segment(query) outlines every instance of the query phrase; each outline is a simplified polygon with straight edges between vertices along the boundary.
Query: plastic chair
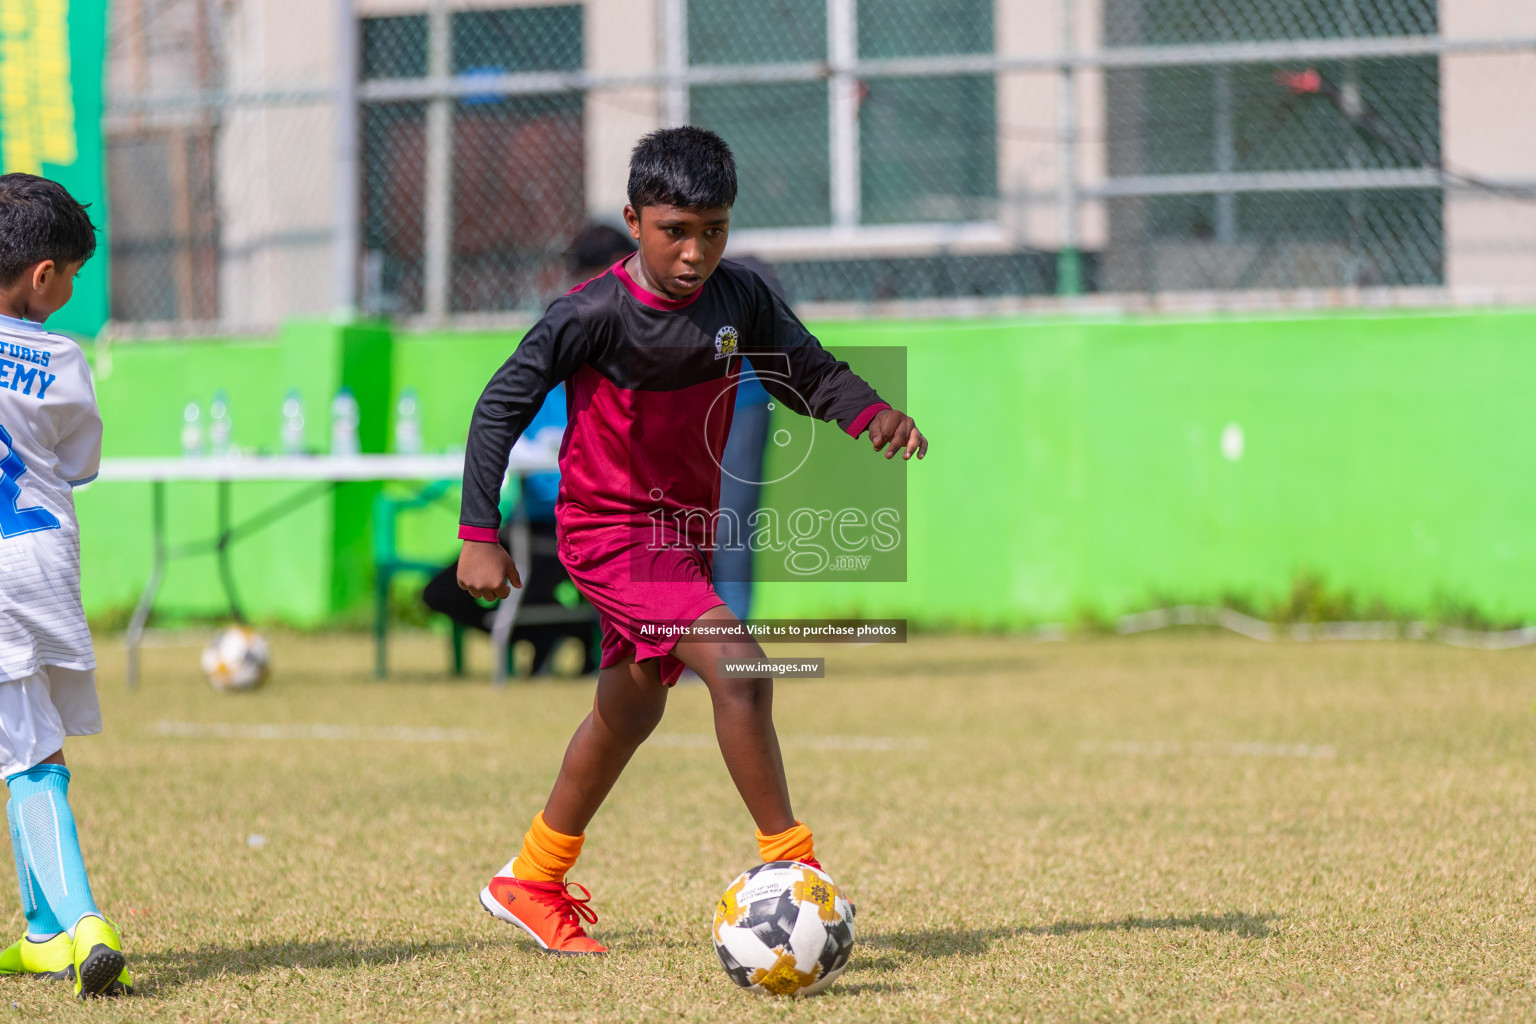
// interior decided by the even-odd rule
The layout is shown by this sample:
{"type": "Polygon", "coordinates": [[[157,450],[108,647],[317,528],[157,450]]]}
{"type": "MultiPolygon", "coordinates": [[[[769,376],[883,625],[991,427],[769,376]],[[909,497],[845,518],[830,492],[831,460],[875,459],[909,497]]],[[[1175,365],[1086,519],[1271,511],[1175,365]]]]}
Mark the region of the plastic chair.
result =
{"type": "MultiPolygon", "coordinates": [[[[446,480],[433,483],[407,498],[398,498],[381,491],[375,498],[373,510],[373,541],[375,576],[374,628],[375,644],[375,677],[382,680],[388,676],[388,599],[394,576],[404,572],[422,573],[430,577],[442,569],[441,563],[401,558],[396,548],[396,524],[400,513],[425,507],[439,500],[458,481],[446,480]]],[[[459,677],[463,672],[463,628],[455,622],[450,639],[453,674],[459,677]]]]}
{"type": "MultiPolygon", "coordinates": [[[[588,623],[596,624],[598,620],[596,609],[581,599],[569,583],[569,600],[563,599],[557,591],[555,604],[523,604],[522,597],[531,580],[534,539],[531,535],[524,502],[519,499],[508,520],[510,552],[523,584],[523,589],[512,589],[508,597],[501,600],[496,609],[490,631],[492,658],[492,684],[498,687],[506,686],[511,664],[511,635],[515,625],[538,625],[588,623]]],[[[600,650],[600,634],[594,628],[592,642],[594,650],[600,650]]]]}
{"type": "MultiPolygon", "coordinates": [[[[430,485],[409,498],[394,497],[382,492],[376,496],[374,506],[375,607],[375,677],[387,678],[388,597],[393,577],[402,572],[419,572],[431,577],[441,570],[441,564],[401,558],[396,550],[396,524],[400,513],[428,506],[442,497],[457,481],[443,481],[430,485]]],[[[491,625],[492,682],[499,687],[507,683],[511,660],[511,636],[515,625],[597,622],[596,610],[577,596],[572,588],[568,599],[558,597],[555,604],[526,605],[522,600],[524,589],[515,589],[497,605],[491,625]]],[[[504,487],[503,498],[509,545],[514,562],[526,589],[532,570],[532,539],[517,477],[513,475],[504,487]]],[[[464,627],[454,622],[450,638],[452,670],[455,677],[464,675],[464,627]]],[[[598,635],[594,628],[593,645],[596,650],[598,635]]]]}

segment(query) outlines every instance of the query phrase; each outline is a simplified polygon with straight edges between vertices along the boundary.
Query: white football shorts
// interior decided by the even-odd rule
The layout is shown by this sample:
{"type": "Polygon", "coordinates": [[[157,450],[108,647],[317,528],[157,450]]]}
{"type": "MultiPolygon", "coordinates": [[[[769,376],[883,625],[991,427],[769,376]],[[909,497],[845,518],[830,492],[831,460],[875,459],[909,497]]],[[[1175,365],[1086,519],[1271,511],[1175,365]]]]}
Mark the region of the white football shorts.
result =
{"type": "Polygon", "coordinates": [[[31,768],[63,747],[65,737],[100,733],[103,727],[93,671],[45,665],[27,677],[0,682],[0,777],[6,777],[31,768]]]}

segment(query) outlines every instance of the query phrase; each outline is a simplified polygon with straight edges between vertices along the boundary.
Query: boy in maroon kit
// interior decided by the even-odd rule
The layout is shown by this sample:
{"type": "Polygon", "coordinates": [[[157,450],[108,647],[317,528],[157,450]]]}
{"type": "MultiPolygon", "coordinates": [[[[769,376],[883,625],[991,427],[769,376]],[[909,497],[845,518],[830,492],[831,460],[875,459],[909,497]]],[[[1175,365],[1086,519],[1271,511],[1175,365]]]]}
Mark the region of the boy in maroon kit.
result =
{"type": "Polygon", "coordinates": [[[737,188],[733,158],[723,139],[703,129],[681,126],[643,137],[632,154],[625,219],[640,250],[553,304],[490,381],[475,408],[466,449],[458,584],[478,598],[505,597],[520,581],[510,556],[496,541],[499,492],[510,448],[552,387],[566,381],[570,422],[560,451],[561,483],[556,509],[559,555],[576,587],[602,614],[603,652],[593,711],[577,729],[544,809],[534,820],[521,849],[480,894],[486,911],[527,931],[546,950],[563,953],[606,953],[581,927],[596,921],[586,888],[571,896],[564,878],[579,855],[586,827],[636,749],[661,719],[668,691],[686,665],[709,687],[721,753],[756,825],[762,859],[816,862],[811,831],[793,815],[772,715],[772,680],[721,676],[719,659],[764,657],[710,585],[711,528],[718,505],[720,466],[744,355],[751,357],[769,394],[795,411],[835,422],[853,438],[867,430],[876,452],[922,458],[928,445],[911,418],[890,407],[845,364],[834,359],[752,271],[722,259],[737,188]],[[692,624],[703,637],[656,628],[692,624]]]}

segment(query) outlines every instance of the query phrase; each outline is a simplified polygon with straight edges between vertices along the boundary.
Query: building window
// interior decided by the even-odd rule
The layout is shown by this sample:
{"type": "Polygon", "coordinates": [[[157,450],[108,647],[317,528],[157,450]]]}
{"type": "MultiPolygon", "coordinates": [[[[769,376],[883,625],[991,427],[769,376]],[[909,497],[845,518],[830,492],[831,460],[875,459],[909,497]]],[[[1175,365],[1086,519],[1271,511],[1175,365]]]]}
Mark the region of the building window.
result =
{"type": "MultiPolygon", "coordinates": [[[[997,213],[997,131],[995,78],[990,74],[937,77],[874,79],[865,82],[860,109],[861,212],[864,223],[995,220],[997,213]]],[[[994,45],[992,0],[862,0],[858,9],[859,56],[865,59],[938,56],[992,52],[994,45]]]]}
{"type": "MultiPolygon", "coordinates": [[[[871,225],[963,220],[994,220],[997,215],[996,79],[985,74],[912,78],[872,77],[858,84],[857,128],[858,221],[871,225]]],[[[740,228],[804,228],[833,224],[831,123],[837,116],[824,81],[784,83],[694,85],[690,92],[690,121],[722,133],[738,155],[742,185],[734,222],[740,228]]],[[[838,41],[829,38],[828,0],[691,0],[689,7],[689,61],[695,67],[827,61],[838,41]]],[[[856,46],[859,59],[989,53],[994,49],[993,0],[861,0],[856,6],[856,46]]]]}
{"type": "Polygon", "coordinates": [[[428,56],[427,19],[425,14],[363,19],[361,27],[361,71],[363,79],[426,77],[428,56]]]}
{"type": "Polygon", "coordinates": [[[488,71],[506,72],[578,71],[583,65],[582,9],[579,5],[455,12],[451,17],[452,63],[455,75],[488,71]]]}
{"type": "MultiPolygon", "coordinates": [[[[82,274],[109,276],[109,316],[116,321],[214,321],[227,314],[221,293],[221,264],[230,241],[221,222],[221,134],[228,132],[230,120],[185,98],[220,91],[220,25],[215,17],[199,17],[198,5],[181,0],[156,3],[153,16],[134,23],[131,5],[111,4],[102,137],[109,231],[100,219],[104,211],[94,208],[90,214],[102,228],[103,256],[87,265],[82,274]],[[156,104],[155,88],[180,91],[165,105],[156,104]],[[140,103],[129,116],[112,108],[123,100],[140,103]]],[[[264,241],[273,248],[289,245],[301,250],[310,240],[295,232],[272,232],[264,241]]],[[[23,28],[27,24],[26,5],[0,1],[0,11],[18,10],[23,28]]],[[[41,5],[58,9],[61,20],[65,5],[41,5]]],[[[68,77],[67,62],[58,72],[68,77]]]]}
{"type": "Polygon", "coordinates": [[[860,111],[861,202],[863,222],[872,224],[992,220],[997,216],[996,91],[991,76],[955,76],[951,77],[874,80],[867,83],[860,111]]]}
{"type": "Polygon", "coordinates": [[[1437,0],[1351,0],[1345,3],[1314,0],[1200,0],[1104,0],[1105,43],[1112,46],[1165,45],[1316,39],[1434,35],[1438,30],[1437,0]]]}
{"type": "Polygon", "coordinates": [[[361,117],[361,171],[363,178],[362,242],[365,253],[362,263],[362,307],[369,314],[417,313],[423,309],[425,213],[425,144],[426,104],[419,102],[366,104],[361,117]]]}
{"type": "Polygon", "coordinates": [[[826,0],[688,0],[688,51],[690,63],[697,66],[784,63],[824,60],[827,54],[827,21],[826,0]]]}
{"type": "Polygon", "coordinates": [[[783,83],[694,87],[690,95],[691,122],[717,131],[731,146],[738,165],[739,195],[733,214],[733,225],[741,229],[827,226],[831,219],[828,103],[825,83],[783,83]]]}
{"type": "Polygon", "coordinates": [[[993,10],[994,0],[858,0],[858,51],[861,57],[874,59],[980,53],[991,53],[994,47],[993,10]]]}
{"type": "MultiPolygon", "coordinates": [[[[366,104],[363,119],[364,195],[364,305],[374,312],[432,312],[432,280],[442,279],[441,313],[495,311],[537,307],[564,289],[563,252],[582,224],[585,210],[584,99],[578,91],[507,96],[488,82],[485,93],[421,101],[366,104]],[[432,270],[425,222],[429,205],[429,126],[433,104],[442,104],[450,120],[447,266],[437,273],[432,270]]],[[[572,5],[457,11],[448,18],[449,73],[460,80],[531,72],[580,71],[584,62],[582,6],[572,5]]],[[[430,77],[431,28],[426,15],[362,20],[363,79],[430,77]]]]}
{"type": "MultiPolygon", "coordinates": [[[[1443,281],[1444,250],[1440,158],[1439,68],[1437,58],[1407,55],[1293,63],[1198,64],[1111,69],[1106,72],[1110,241],[1103,263],[1104,286],[1112,290],[1420,285],[1443,281]]],[[[1118,46],[1197,46],[1216,43],[1422,35],[1438,31],[1434,0],[1361,0],[1344,6],[1289,0],[1258,6],[1234,0],[1192,5],[1163,0],[1107,0],[1104,10],[1106,41],[1118,46]]]]}
{"type": "MultiPolygon", "coordinates": [[[[738,228],[812,227],[831,223],[828,100],[825,82],[806,82],[698,85],[690,89],[690,122],[716,131],[730,144],[737,159],[740,191],[732,222],[738,228]]],[[[690,64],[697,67],[824,61],[827,53],[826,0],[690,0],[688,8],[688,51],[690,64]]]]}

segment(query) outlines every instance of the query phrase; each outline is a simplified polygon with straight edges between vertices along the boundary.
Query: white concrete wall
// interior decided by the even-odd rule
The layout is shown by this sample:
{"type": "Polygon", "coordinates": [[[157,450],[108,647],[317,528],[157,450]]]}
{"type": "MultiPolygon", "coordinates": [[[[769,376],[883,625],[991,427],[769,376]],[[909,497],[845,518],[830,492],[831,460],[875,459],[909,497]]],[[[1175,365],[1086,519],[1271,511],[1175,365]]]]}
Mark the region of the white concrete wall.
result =
{"type": "MultiPolygon", "coordinates": [[[[263,323],[332,309],[329,238],[333,141],[329,105],[321,104],[234,108],[225,118],[219,149],[222,220],[222,318],[235,323],[263,323]]],[[[1456,170],[1494,179],[1536,180],[1536,53],[1446,56],[1442,64],[1442,120],[1446,163],[1456,170]]],[[[1044,71],[1003,74],[998,85],[998,175],[1005,243],[1055,250],[1062,241],[1059,203],[1058,75],[1044,71]]],[[[315,16],[316,0],[232,0],[227,10],[226,63],[233,92],[330,88],[334,21],[315,16]]],[[[1536,204],[1453,189],[1446,204],[1447,280],[1454,288],[1530,292],[1536,279],[1536,204]]],[[[625,199],[628,153],[637,137],[661,124],[661,90],[650,86],[596,90],[586,101],[586,208],[594,220],[617,221],[625,199]]],[[[646,73],[661,66],[658,0],[584,0],[587,69],[604,73],[646,73]]],[[[1441,0],[1442,31],[1451,38],[1536,37],[1536,3],[1531,0],[1441,0]]],[[[1062,0],[995,0],[997,48],[1003,54],[1052,55],[1060,49],[1062,0]]],[[[1088,190],[1105,179],[1103,82],[1097,71],[1077,75],[1078,186],[1088,190]]],[[[1086,52],[1099,46],[1101,0],[1076,0],[1076,48],[1086,52]]],[[[1090,250],[1106,245],[1104,204],[1085,200],[1078,212],[1079,245],[1090,250]]],[[[426,12],[428,0],[357,0],[359,16],[426,12]]],[[[549,5],[570,0],[450,0],[454,9],[549,5]]]]}
{"type": "MultiPolygon", "coordinates": [[[[662,125],[662,92],[653,86],[592,90],[585,104],[586,169],[586,202],[589,219],[620,225],[626,200],[629,153],[640,136],[662,125]]],[[[584,23],[587,68],[597,74],[653,73],[662,67],[662,41],[659,34],[660,14],[656,0],[586,0],[584,23]]]]}
{"type": "MultiPolygon", "coordinates": [[[[1520,53],[1446,55],[1441,62],[1441,113],[1444,164],[1452,171],[1494,180],[1521,181],[1536,188],[1536,51],[1520,53]]],[[[1446,283],[1458,291],[1528,301],[1536,292],[1536,203],[1465,189],[1448,191],[1445,212],[1446,283]]],[[[1530,0],[1440,0],[1442,33],[1452,39],[1536,38],[1536,4],[1530,0]]]]}
{"type": "MultiPolygon", "coordinates": [[[[226,112],[218,147],[221,218],[221,319],[232,324],[269,324],[291,316],[331,312],[335,303],[331,258],[334,133],[330,102],[299,104],[238,106],[226,112]]],[[[333,18],[316,16],[315,0],[238,0],[226,13],[226,77],[231,93],[332,88],[335,45],[333,18]]]]}
{"type": "MultiPolygon", "coordinates": [[[[1061,175],[1061,148],[1058,139],[1061,78],[1053,71],[1004,73],[998,80],[998,179],[1003,223],[1013,243],[1046,250],[1061,246],[1063,222],[1059,202],[1061,175]]],[[[1063,0],[996,0],[994,19],[998,54],[1009,56],[1050,57],[1061,53],[1063,42],[1063,0]]],[[[1102,183],[1105,173],[1103,76],[1096,71],[1079,71],[1075,77],[1078,122],[1077,181],[1080,189],[1102,183]]],[[[1073,18],[1077,52],[1085,52],[1097,48],[1101,30],[1100,0],[1076,0],[1073,18]]],[[[1087,250],[1102,247],[1107,236],[1102,202],[1082,202],[1077,215],[1078,246],[1087,250]]]]}
{"type": "MultiPolygon", "coordinates": [[[[221,319],[232,324],[267,324],[293,316],[329,313],[334,306],[331,252],[334,131],[329,102],[239,107],[226,114],[218,149],[222,232],[221,319]]],[[[336,44],[334,19],[316,16],[316,0],[236,0],[227,11],[226,32],[228,88],[235,92],[278,92],[295,89],[330,89],[336,44]]],[[[621,223],[629,152],[638,136],[659,125],[659,93],[654,87],[595,90],[586,101],[586,192],[590,217],[621,223]]],[[[584,0],[587,68],[608,73],[652,71],[660,62],[656,0],[584,0]]],[[[430,0],[356,0],[359,18],[426,13],[430,0]]],[[[449,0],[451,10],[557,5],[571,0],[449,0]]]]}

